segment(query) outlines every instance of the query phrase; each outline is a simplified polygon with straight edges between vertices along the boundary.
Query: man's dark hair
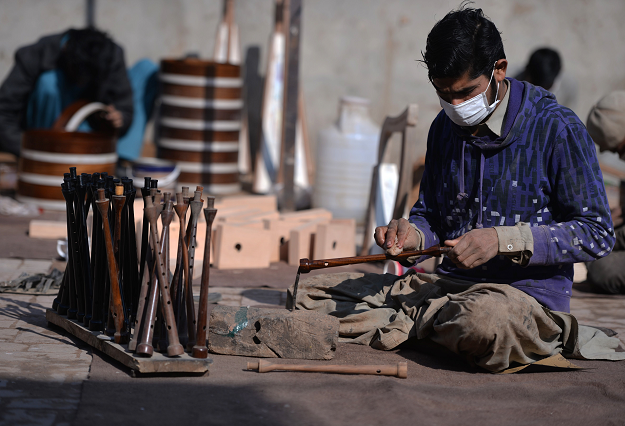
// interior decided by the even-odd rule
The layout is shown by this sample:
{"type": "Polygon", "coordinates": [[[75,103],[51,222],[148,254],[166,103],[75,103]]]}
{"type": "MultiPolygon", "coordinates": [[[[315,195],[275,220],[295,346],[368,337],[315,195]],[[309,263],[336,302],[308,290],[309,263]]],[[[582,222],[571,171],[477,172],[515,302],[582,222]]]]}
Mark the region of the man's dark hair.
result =
{"type": "Polygon", "coordinates": [[[116,44],[104,33],[91,28],[77,30],[73,29],[68,31],[67,40],[62,48],[59,60],[59,66],[71,82],[78,85],[84,89],[85,95],[93,100],[100,100],[99,85],[106,77],[109,72],[114,56],[116,44]]]}
{"type": "Polygon", "coordinates": [[[481,75],[490,76],[496,61],[506,58],[500,33],[492,21],[485,17],[482,10],[468,7],[463,3],[460,8],[449,13],[434,26],[427,37],[426,52],[422,52],[423,62],[427,67],[430,80],[437,78],[459,78],[468,72],[471,79],[477,78],[481,75]]]}
{"type": "Polygon", "coordinates": [[[547,90],[551,89],[556,78],[559,74],[561,70],[561,61],[560,56],[557,51],[549,48],[540,48],[533,52],[526,67],[525,73],[527,81],[537,86],[543,87],[547,90]]]}

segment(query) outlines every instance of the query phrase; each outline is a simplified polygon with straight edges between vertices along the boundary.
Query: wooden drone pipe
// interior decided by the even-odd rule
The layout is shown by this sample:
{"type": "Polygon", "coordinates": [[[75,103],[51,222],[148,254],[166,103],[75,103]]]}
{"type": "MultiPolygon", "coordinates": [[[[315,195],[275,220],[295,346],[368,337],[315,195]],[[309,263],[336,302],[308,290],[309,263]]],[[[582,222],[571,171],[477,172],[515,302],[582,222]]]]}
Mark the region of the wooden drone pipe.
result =
{"type": "MultiPolygon", "coordinates": [[[[158,283],[159,283],[161,299],[168,338],[167,355],[172,356],[181,355],[185,351],[179,341],[169,290],[169,284],[166,273],[162,250],[155,254],[155,260],[158,283]]],[[[158,236],[156,212],[154,206],[148,198],[146,210],[150,225],[150,231],[155,247],[160,246],[160,240],[158,236]]],[[[167,214],[173,215],[170,201],[167,206],[167,214]]]]}
{"type": "Polygon", "coordinates": [[[206,221],[205,251],[204,252],[199,304],[198,315],[196,340],[196,344],[192,349],[192,356],[195,358],[207,358],[208,354],[206,343],[207,332],[208,302],[210,271],[210,254],[212,225],[216,215],[217,211],[214,207],[215,198],[210,196],[207,199],[207,208],[203,209],[206,221]]]}
{"type": "Polygon", "coordinates": [[[331,365],[283,364],[276,364],[260,358],[259,360],[247,363],[247,370],[256,370],[261,373],[279,370],[280,371],[313,372],[333,373],[342,374],[358,374],[375,375],[394,376],[400,378],[407,378],[407,362],[399,362],[395,365],[331,365]]]}
{"type": "Polygon", "coordinates": [[[341,266],[387,260],[402,260],[416,256],[433,256],[438,257],[442,254],[449,252],[452,248],[450,247],[441,247],[436,245],[424,250],[404,252],[394,256],[387,254],[383,254],[351,257],[315,260],[310,260],[306,258],[300,259],[299,273],[307,273],[313,270],[341,266]]]}
{"type": "Polygon", "coordinates": [[[121,296],[121,290],[119,286],[119,281],[118,270],[113,249],[113,246],[108,218],[109,200],[105,198],[105,189],[98,189],[98,198],[96,202],[99,211],[102,217],[102,221],[104,225],[104,238],[106,247],[106,251],[109,269],[110,285],[110,310],[113,316],[115,327],[114,339],[116,343],[128,343],[128,333],[124,326],[124,313],[121,296]]]}

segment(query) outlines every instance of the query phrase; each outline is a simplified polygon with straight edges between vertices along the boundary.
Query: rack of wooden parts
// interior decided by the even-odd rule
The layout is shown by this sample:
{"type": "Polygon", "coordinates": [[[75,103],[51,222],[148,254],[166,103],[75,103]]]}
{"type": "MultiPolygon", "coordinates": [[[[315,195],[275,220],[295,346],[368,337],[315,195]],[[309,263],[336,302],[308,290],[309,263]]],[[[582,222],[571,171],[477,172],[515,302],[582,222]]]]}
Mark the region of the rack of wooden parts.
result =
{"type": "Polygon", "coordinates": [[[135,373],[148,374],[172,374],[187,373],[206,374],[209,370],[209,365],[213,362],[211,358],[192,358],[189,354],[185,353],[177,357],[168,357],[160,353],[156,352],[149,358],[135,356],[127,349],[128,344],[121,345],[114,343],[111,338],[100,332],[91,331],[84,327],[74,320],[70,320],[58,314],[53,309],[46,309],[46,318],[49,323],[60,327],[72,335],[127,367],[135,373]]]}

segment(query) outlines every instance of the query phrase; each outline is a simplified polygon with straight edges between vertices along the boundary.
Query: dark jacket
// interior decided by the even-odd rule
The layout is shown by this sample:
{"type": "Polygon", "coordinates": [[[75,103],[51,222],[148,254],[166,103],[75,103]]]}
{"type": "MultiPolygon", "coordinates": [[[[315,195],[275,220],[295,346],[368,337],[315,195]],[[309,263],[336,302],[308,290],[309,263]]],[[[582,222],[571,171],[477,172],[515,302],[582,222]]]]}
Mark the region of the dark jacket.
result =
{"type": "MultiPolygon", "coordinates": [[[[61,49],[61,40],[67,32],[44,37],[34,44],[18,49],[15,55],[15,64],[0,88],[0,151],[9,152],[19,156],[22,132],[26,129],[26,114],[29,98],[40,75],[44,72],[57,68],[61,49]]],[[[114,58],[110,65],[109,73],[101,84],[95,99],[88,100],[114,105],[123,115],[123,126],[120,130],[120,135],[124,134],[128,129],[131,123],[133,114],[133,101],[132,90],[128,78],[123,49],[116,44],[114,58]]]]}
{"type": "Polygon", "coordinates": [[[558,104],[552,94],[541,88],[511,79],[509,101],[501,137],[492,140],[487,136],[482,138],[471,136],[449,119],[442,110],[430,128],[426,161],[419,200],[412,209],[410,219],[424,234],[426,247],[454,239],[475,228],[514,225],[521,221],[530,225],[534,243],[533,255],[524,268],[504,256],[497,256],[481,266],[469,270],[457,268],[447,257],[439,267],[437,273],[474,282],[509,284],[534,297],[543,305],[553,310],[569,312],[574,263],[592,261],[608,254],[614,245],[615,237],[604,185],[593,142],[584,125],[572,111],[558,104]]]}

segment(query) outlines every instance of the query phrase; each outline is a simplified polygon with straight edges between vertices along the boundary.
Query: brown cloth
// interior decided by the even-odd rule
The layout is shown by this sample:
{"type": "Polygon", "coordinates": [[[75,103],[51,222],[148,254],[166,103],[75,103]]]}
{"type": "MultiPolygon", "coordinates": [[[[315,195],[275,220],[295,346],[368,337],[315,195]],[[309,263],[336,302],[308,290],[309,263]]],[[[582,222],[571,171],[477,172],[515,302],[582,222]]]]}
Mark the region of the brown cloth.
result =
{"type": "MultiPolygon", "coordinates": [[[[411,270],[401,277],[389,274],[338,273],[313,276],[300,281],[297,296],[297,308],[317,311],[338,317],[340,321],[339,341],[370,345],[376,349],[390,350],[412,337],[420,339],[427,338],[466,358],[469,363],[493,372],[501,371],[515,365],[526,365],[560,353],[567,358],[625,360],[625,352],[615,352],[619,345],[619,339],[609,337],[599,330],[578,325],[576,320],[571,314],[547,310],[529,295],[506,284],[477,284],[432,274],[417,273],[411,270]]],[[[287,307],[292,304],[292,286],[288,293],[287,307]]]]}

